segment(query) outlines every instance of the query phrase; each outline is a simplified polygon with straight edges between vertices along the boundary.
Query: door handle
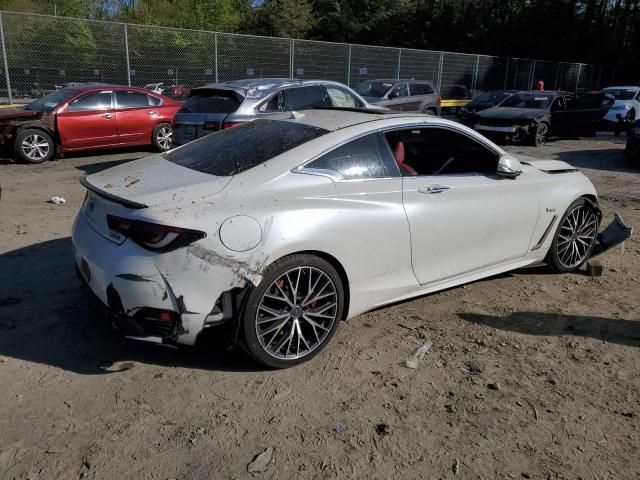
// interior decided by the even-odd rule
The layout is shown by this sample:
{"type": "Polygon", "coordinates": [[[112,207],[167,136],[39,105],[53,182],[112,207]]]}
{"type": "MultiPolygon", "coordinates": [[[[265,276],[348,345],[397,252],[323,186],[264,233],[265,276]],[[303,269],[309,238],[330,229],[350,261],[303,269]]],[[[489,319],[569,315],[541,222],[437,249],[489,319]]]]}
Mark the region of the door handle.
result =
{"type": "Polygon", "coordinates": [[[103,113],[103,118],[108,119],[112,119],[112,114],[106,113],[104,115],[103,113]]]}
{"type": "Polygon", "coordinates": [[[422,186],[418,188],[418,193],[429,194],[441,193],[450,189],[450,187],[445,185],[435,184],[430,184],[432,185],[422,186]]]}
{"type": "Polygon", "coordinates": [[[146,112],[150,115],[155,115],[157,112],[154,110],[150,110],[146,112]]]}

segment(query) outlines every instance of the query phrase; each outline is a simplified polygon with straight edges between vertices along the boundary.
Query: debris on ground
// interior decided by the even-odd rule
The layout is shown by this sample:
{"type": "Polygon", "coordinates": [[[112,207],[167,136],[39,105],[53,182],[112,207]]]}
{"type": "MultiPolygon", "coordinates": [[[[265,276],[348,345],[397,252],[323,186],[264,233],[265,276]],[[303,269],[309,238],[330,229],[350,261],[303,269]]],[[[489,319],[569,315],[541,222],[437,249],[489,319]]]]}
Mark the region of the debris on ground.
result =
{"type": "Polygon", "coordinates": [[[454,475],[458,475],[458,474],[460,471],[460,463],[459,459],[456,459],[452,467],[452,472],[453,470],[454,475]]]}
{"type": "Polygon", "coordinates": [[[587,270],[587,274],[592,277],[599,277],[603,275],[604,271],[604,266],[602,262],[597,260],[592,259],[588,261],[586,266],[587,270]]]}
{"type": "Polygon", "coordinates": [[[469,372],[473,374],[482,373],[483,370],[481,366],[477,361],[473,360],[470,361],[466,363],[469,372]]]}
{"type": "Polygon", "coordinates": [[[376,425],[375,430],[377,434],[381,436],[388,435],[390,432],[390,427],[389,425],[384,423],[379,423],[381,424],[376,425]]]}
{"type": "Polygon", "coordinates": [[[49,203],[56,204],[62,204],[66,203],[66,199],[62,197],[58,196],[54,196],[49,199],[49,203]]]}
{"type": "Polygon", "coordinates": [[[256,456],[254,458],[247,466],[247,470],[251,475],[255,476],[260,474],[267,470],[268,466],[272,459],[273,449],[272,447],[269,447],[256,456]]]}
{"type": "Polygon", "coordinates": [[[99,367],[102,370],[110,372],[120,372],[131,369],[135,366],[133,362],[114,362],[108,361],[100,364],[99,367]]]}
{"type": "Polygon", "coordinates": [[[432,341],[426,341],[422,346],[418,348],[412,356],[406,360],[405,364],[406,368],[417,369],[418,365],[420,361],[430,349],[432,345],[432,341]]]}
{"type": "Polygon", "coordinates": [[[500,387],[499,383],[489,383],[487,386],[488,389],[496,391],[500,390],[501,387],[500,387]]]}

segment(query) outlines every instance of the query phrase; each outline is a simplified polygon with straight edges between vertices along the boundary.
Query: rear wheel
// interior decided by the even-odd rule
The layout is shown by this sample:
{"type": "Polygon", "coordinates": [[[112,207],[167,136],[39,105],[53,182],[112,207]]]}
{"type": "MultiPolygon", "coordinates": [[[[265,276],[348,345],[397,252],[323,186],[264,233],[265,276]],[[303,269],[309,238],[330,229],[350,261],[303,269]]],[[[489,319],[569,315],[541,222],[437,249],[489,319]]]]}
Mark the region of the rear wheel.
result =
{"type": "Polygon", "coordinates": [[[595,245],[599,223],[599,217],[597,212],[590,202],[583,198],[579,198],[571,204],[562,218],[553,240],[548,256],[547,261],[551,269],[557,273],[567,273],[577,270],[589,257],[595,245]]]}
{"type": "Polygon", "coordinates": [[[172,146],[172,138],[173,132],[170,124],[166,123],[163,123],[156,126],[153,131],[152,136],[152,140],[154,148],[159,151],[164,151],[169,150],[172,146]]]}
{"type": "Polygon", "coordinates": [[[297,254],[281,259],[268,268],[259,286],[250,293],[242,318],[242,329],[247,350],[258,361],[268,366],[276,368],[285,368],[307,361],[320,352],[328,343],[334,334],[342,317],[344,306],[344,289],[341,279],[334,267],[322,258],[306,254],[297,254]]]}
{"type": "Polygon", "coordinates": [[[55,146],[51,135],[44,131],[36,129],[27,129],[18,133],[15,139],[14,149],[16,158],[20,161],[37,164],[46,162],[53,158],[55,151],[55,146]]]}

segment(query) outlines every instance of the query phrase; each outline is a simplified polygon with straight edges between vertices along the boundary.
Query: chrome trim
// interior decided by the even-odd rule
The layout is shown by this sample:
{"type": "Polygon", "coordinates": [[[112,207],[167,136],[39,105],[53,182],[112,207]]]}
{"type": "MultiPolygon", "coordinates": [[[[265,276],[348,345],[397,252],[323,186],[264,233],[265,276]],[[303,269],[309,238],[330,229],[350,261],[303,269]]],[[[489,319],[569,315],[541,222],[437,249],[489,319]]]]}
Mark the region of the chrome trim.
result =
{"type": "Polygon", "coordinates": [[[548,235],[552,229],[552,227],[555,223],[556,219],[557,221],[558,216],[556,213],[551,220],[551,221],[542,236],[538,243],[530,250],[533,251],[540,249],[541,247],[544,243],[548,235]]]}

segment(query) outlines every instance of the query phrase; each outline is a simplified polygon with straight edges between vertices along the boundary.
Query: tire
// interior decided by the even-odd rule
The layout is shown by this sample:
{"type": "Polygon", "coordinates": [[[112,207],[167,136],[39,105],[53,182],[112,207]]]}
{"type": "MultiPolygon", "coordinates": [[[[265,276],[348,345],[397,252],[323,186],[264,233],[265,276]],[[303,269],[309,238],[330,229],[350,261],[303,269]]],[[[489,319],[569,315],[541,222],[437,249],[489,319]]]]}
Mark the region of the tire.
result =
{"type": "Polygon", "coordinates": [[[161,123],[154,128],[152,134],[152,143],[154,148],[158,151],[164,152],[172,148],[172,136],[173,134],[171,126],[169,123],[161,123]]]}
{"type": "Polygon", "coordinates": [[[599,226],[599,215],[593,204],[584,198],[579,198],[570,205],[560,221],[547,256],[547,263],[552,270],[557,273],[568,273],[577,270],[589,257],[595,245],[599,226]]]}
{"type": "Polygon", "coordinates": [[[549,131],[549,127],[547,123],[541,122],[536,125],[536,128],[530,140],[531,145],[537,147],[542,147],[546,142],[549,131]]]}
{"type": "Polygon", "coordinates": [[[429,116],[437,116],[437,113],[432,109],[428,107],[425,107],[422,113],[429,116]]]}
{"type": "Polygon", "coordinates": [[[338,272],[330,263],[319,257],[307,254],[295,254],[278,260],[267,269],[260,284],[250,292],[246,305],[242,314],[240,327],[244,341],[244,346],[251,356],[264,365],[274,368],[287,368],[309,360],[319,353],[329,343],[335,332],[342,317],[345,303],[344,287],[338,272]]]}
{"type": "Polygon", "coordinates": [[[14,151],[16,159],[23,162],[35,164],[39,164],[44,163],[52,159],[55,153],[55,144],[50,134],[42,130],[36,129],[26,129],[19,132],[15,139],[14,146],[14,151]]]}

